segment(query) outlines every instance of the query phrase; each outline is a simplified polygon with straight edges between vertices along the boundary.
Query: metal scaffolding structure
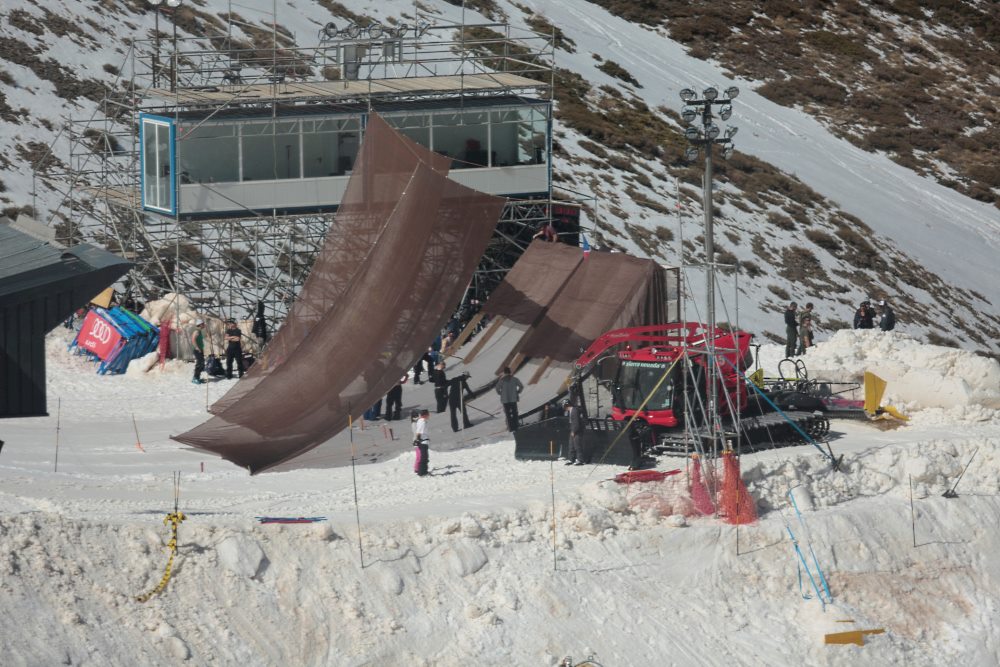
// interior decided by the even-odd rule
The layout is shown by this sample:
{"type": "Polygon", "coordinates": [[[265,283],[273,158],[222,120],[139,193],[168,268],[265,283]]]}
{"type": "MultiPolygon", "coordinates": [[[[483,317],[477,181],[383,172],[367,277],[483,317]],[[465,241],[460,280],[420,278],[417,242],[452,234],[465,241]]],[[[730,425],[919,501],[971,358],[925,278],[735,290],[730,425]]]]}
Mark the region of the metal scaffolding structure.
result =
{"type": "MultiPolygon", "coordinates": [[[[233,38],[232,24],[226,34],[201,38],[138,40],[131,43],[130,68],[109,91],[97,114],[88,119],[70,121],[62,132],[70,145],[64,173],[52,167],[35,175],[50,185],[65,184],[64,202],[48,216],[61,241],[95,241],[135,263],[125,283],[126,295],[143,302],[173,291],[188,297],[197,309],[240,318],[263,302],[269,320],[281,321],[309,272],[313,259],[336,220],[336,207],[313,211],[256,210],[234,201],[235,214],[204,215],[162,214],[144,208],[140,190],[141,148],[138,131],[141,114],[208,119],[248,111],[276,118],[291,108],[297,111],[318,107],[362,111],[433,104],[459,110],[470,100],[522,98],[551,103],[553,80],[553,39],[503,24],[429,26],[423,23],[413,26],[325,26],[318,34],[319,46],[308,48],[284,47],[276,25],[266,49],[233,38]]],[[[531,236],[551,219],[551,148],[546,147],[549,176],[544,192],[510,198],[492,241],[466,294],[485,298],[531,241],[531,236]]]]}

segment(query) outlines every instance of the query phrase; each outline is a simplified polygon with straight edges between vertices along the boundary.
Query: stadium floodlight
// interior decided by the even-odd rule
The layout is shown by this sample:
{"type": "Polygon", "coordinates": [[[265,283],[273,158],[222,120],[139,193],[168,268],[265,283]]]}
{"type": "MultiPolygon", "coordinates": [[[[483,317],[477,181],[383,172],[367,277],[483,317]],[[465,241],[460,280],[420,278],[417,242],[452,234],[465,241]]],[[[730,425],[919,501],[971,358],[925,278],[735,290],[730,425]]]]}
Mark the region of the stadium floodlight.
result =
{"type": "Polygon", "coordinates": [[[687,161],[694,161],[698,156],[699,152],[697,148],[692,146],[687,148],[685,152],[685,156],[684,156],[687,161]]]}
{"type": "Polygon", "coordinates": [[[410,26],[405,24],[401,24],[394,29],[389,27],[389,32],[395,36],[395,37],[400,38],[404,37],[409,30],[410,30],[410,26]]]}
{"type": "Polygon", "coordinates": [[[690,141],[698,141],[701,137],[701,132],[698,128],[694,127],[690,127],[685,130],[685,137],[690,141]]]}
{"type": "Polygon", "coordinates": [[[182,4],[182,0],[166,0],[167,7],[168,6],[172,8],[176,8],[182,4]]]}
{"type": "Polygon", "coordinates": [[[738,127],[734,126],[729,126],[725,132],[724,137],[726,140],[730,140],[736,135],[738,131],[738,127]]]}
{"type": "Polygon", "coordinates": [[[725,91],[725,97],[730,100],[737,98],[739,94],[739,89],[735,86],[729,86],[725,91]]]}
{"type": "Polygon", "coordinates": [[[376,21],[369,25],[367,29],[369,38],[374,39],[378,39],[385,33],[385,29],[381,23],[376,21]]]}
{"type": "Polygon", "coordinates": [[[685,88],[680,91],[679,95],[683,101],[688,102],[695,98],[696,94],[694,90],[690,88],[685,88]]]}
{"type": "Polygon", "coordinates": [[[335,22],[330,22],[326,23],[322,31],[324,36],[329,39],[333,39],[338,35],[339,30],[335,22]]]}
{"type": "Polygon", "coordinates": [[[681,116],[683,120],[687,123],[692,123],[698,117],[698,113],[695,109],[691,108],[685,108],[682,112],[681,116]]]}
{"type": "Polygon", "coordinates": [[[152,6],[155,7],[160,6],[158,5],[162,4],[163,0],[147,0],[147,3],[152,6]]]}
{"type": "Polygon", "coordinates": [[[347,36],[352,39],[357,39],[360,35],[362,30],[361,26],[360,26],[355,23],[350,25],[346,30],[347,36]]]}
{"type": "Polygon", "coordinates": [[[703,96],[705,100],[711,102],[717,99],[718,95],[718,90],[714,87],[707,87],[703,92],[703,96]]]}
{"type": "Polygon", "coordinates": [[[727,105],[722,107],[719,111],[719,116],[721,120],[726,121],[730,118],[732,111],[732,105],[727,105]]]}
{"type": "Polygon", "coordinates": [[[713,123],[706,126],[705,133],[709,140],[714,140],[720,134],[720,130],[719,126],[713,123]]]}

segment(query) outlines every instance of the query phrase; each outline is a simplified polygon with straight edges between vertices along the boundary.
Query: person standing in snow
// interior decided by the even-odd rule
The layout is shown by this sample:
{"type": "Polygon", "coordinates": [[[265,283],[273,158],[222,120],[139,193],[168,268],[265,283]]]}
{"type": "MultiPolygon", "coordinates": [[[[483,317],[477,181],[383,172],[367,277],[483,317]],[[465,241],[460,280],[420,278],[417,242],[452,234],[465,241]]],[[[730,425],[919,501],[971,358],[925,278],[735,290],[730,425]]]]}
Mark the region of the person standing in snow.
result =
{"type": "Polygon", "coordinates": [[[810,317],[806,316],[801,319],[799,330],[799,346],[797,354],[801,355],[805,354],[807,349],[813,345],[813,332],[812,321],[810,317]]]}
{"type": "Polygon", "coordinates": [[[386,405],[385,420],[398,420],[401,416],[402,385],[407,381],[407,376],[404,375],[394,387],[390,389],[385,398],[386,405]]]}
{"type": "Polygon", "coordinates": [[[523,390],[523,384],[519,379],[513,376],[509,367],[504,367],[501,377],[497,381],[495,388],[500,397],[503,407],[507,424],[507,431],[512,432],[518,428],[518,413],[517,404],[520,394],[523,390]]]}
{"type": "Polygon", "coordinates": [[[433,383],[435,388],[434,391],[436,402],[436,413],[443,413],[447,407],[449,382],[446,375],[444,362],[438,362],[435,367],[433,375],[430,379],[433,383]]]}
{"type": "Polygon", "coordinates": [[[579,409],[572,405],[571,401],[567,399],[563,402],[563,406],[569,425],[569,436],[567,460],[566,465],[584,465],[584,455],[582,445],[583,424],[581,415],[579,409]]]}
{"type": "Polygon", "coordinates": [[[885,300],[880,300],[878,303],[880,313],[879,324],[880,331],[890,331],[894,329],[895,325],[895,317],[892,309],[885,300]]]}
{"type": "Polygon", "coordinates": [[[413,443],[416,450],[416,456],[414,466],[414,472],[419,476],[426,476],[428,473],[429,457],[429,444],[427,423],[429,418],[429,411],[425,409],[419,412],[415,410],[411,411],[411,426],[414,438],[413,443]]]}
{"type": "Polygon", "coordinates": [[[244,365],[242,345],[241,341],[242,337],[242,333],[236,323],[235,319],[231,318],[226,320],[225,339],[227,344],[226,351],[226,375],[227,379],[232,379],[233,375],[233,363],[235,359],[238,372],[238,376],[242,379],[244,372],[244,365]]]}
{"type": "Polygon", "coordinates": [[[448,402],[452,430],[457,433],[459,430],[457,413],[461,408],[463,428],[469,428],[473,425],[469,419],[465,403],[465,398],[472,393],[466,379],[470,377],[468,373],[464,373],[454,378],[449,381],[448,402]]]}
{"type": "Polygon", "coordinates": [[[855,329],[870,329],[874,328],[874,313],[869,300],[864,300],[858,310],[856,311],[853,324],[855,329]]]}
{"type": "Polygon", "coordinates": [[[813,312],[813,303],[809,302],[805,306],[803,310],[799,315],[799,343],[797,355],[805,354],[806,347],[813,346],[813,332],[812,328],[813,312]],[[808,332],[805,331],[807,319],[809,323],[808,332]],[[805,342],[808,337],[808,343],[805,342]]]}
{"type": "Polygon", "coordinates": [[[196,384],[201,384],[205,382],[201,378],[201,374],[205,367],[204,342],[204,324],[203,320],[199,319],[195,321],[195,328],[191,336],[192,349],[195,360],[195,367],[192,382],[196,384]]]}
{"type": "Polygon", "coordinates": [[[786,358],[792,357],[795,353],[798,340],[797,303],[792,301],[786,309],[784,314],[784,318],[786,326],[786,358]]]}

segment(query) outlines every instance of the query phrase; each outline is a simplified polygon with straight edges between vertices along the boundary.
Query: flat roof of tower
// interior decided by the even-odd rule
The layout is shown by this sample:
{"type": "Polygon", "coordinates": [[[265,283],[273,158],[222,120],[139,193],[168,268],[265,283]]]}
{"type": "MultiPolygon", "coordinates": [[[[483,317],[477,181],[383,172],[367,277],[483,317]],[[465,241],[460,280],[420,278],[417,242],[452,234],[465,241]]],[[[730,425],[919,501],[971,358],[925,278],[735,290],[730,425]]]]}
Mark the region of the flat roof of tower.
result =
{"type": "Polygon", "coordinates": [[[183,88],[173,91],[163,88],[151,88],[146,91],[146,96],[179,106],[202,105],[282,100],[307,100],[337,98],[354,99],[365,96],[388,97],[402,95],[457,93],[547,87],[547,83],[511,73],[498,72],[494,73],[468,74],[381,79],[323,81],[290,81],[183,88]]]}

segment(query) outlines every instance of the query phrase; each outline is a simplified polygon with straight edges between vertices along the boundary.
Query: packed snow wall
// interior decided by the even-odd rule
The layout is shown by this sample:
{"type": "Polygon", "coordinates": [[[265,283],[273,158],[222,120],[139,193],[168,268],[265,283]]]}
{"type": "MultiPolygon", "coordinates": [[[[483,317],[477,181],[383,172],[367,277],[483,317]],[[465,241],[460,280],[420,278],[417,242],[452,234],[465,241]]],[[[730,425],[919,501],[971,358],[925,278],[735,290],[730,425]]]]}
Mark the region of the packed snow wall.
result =
{"type": "Polygon", "coordinates": [[[288,318],[252,370],[210,409],[214,415],[209,421],[173,439],[215,453],[256,473],[295,458],[334,436],[398,382],[445,323],[465,289],[499,219],[505,200],[469,189],[447,178],[449,160],[394,132],[380,117],[370,114],[356,165],[332,229],[288,318]]]}

